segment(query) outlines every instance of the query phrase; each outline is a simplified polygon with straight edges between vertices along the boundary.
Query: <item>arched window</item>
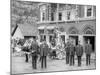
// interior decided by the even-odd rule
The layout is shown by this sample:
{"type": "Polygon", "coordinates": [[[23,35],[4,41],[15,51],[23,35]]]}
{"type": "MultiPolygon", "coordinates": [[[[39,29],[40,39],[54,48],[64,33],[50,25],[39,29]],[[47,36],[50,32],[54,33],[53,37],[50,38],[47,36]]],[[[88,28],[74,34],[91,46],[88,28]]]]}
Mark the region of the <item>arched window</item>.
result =
{"type": "Polygon", "coordinates": [[[84,33],[87,34],[93,34],[93,32],[89,29],[84,33]]]}
{"type": "Polygon", "coordinates": [[[79,32],[77,28],[73,27],[72,26],[69,30],[69,34],[78,34],[79,32]]]}
{"type": "Polygon", "coordinates": [[[93,27],[89,26],[88,26],[86,27],[85,27],[83,31],[85,35],[86,34],[94,34],[94,30],[93,27]]]}

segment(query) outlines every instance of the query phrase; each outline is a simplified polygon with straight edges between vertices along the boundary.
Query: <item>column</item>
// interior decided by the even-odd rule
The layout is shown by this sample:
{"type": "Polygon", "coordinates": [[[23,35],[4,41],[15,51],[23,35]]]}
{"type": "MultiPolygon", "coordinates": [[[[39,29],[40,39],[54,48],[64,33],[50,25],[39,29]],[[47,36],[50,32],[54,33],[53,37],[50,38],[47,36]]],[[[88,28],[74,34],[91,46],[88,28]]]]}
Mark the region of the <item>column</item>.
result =
{"type": "Polygon", "coordinates": [[[47,44],[49,44],[49,35],[46,36],[47,44]]]}
{"type": "Polygon", "coordinates": [[[65,36],[65,43],[67,43],[67,39],[69,39],[69,35],[67,33],[65,36]]]}
{"type": "Polygon", "coordinates": [[[48,29],[45,28],[46,40],[47,44],[49,44],[49,40],[48,29]]]}
{"type": "Polygon", "coordinates": [[[37,37],[36,35],[37,38],[37,42],[40,43],[40,39],[39,30],[37,32],[37,37]]]}
{"type": "Polygon", "coordinates": [[[79,40],[81,45],[84,45],[84,42],[83,35],[79,35],[79,39],[77,40],[79,40]]]}
{"type": "Polygon", "coordinates": [[[56,17],[56,21],[58,21],[58,15],[59,7],[59,3],[57,3],[57,8],[56,17]]]}
{"type": "Polygon", "coordinates": [[[94,8],[92,5],[92,13],[91,15],[93,18],[94,14],[93,16],[94,10],[93,12],[94,8]]]}
{"type": "Polygon", "coordinates": [[[87,6],[84,6],[84,16],[86,19],[87,15],[87,6]]]}

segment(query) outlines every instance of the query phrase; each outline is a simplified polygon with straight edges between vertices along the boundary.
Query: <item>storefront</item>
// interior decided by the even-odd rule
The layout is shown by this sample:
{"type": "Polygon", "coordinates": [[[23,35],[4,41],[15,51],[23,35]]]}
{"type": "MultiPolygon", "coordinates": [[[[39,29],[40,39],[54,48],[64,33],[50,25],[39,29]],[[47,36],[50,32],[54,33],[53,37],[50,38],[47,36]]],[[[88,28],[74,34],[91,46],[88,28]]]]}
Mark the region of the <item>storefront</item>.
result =
{"type": "Polygon", "coordinates": [[[72,26],[68,28],[70,29],[66,30],[65,29],[64,31],[64,27],[59,26],[61,27],[60,30],[61,29],[60,31],[59,29],[59,27],[54,28],[56,27],[54,26],[46,26],[48,27],[44,26],[40,26],[42,27],[39,27],[39,35],[40,41],[41,43],[44,39],[46,41],[49,46],[52,42],[56,45],[61,45],[63,43],[64,45],[67,41],[67,39],[71,39],[69,40],[73,41],[74,45],[77,45],[79,40],[80,42],[80,44],[84,46],[85,46],[86,43],[89,39],[90,43],[91,45],[92,43],[92,50],[94,53],[95,49],[95,32],[94,28],[90,27],[92,26],[87,26],[83,28],[83,29],[79,31],[76,27],[72,26]],[[63,29],[63,31],[61,31],[62,29],[63,29]],[[58,28],[57,30],[56,28],[57,28],[58,28]]]}

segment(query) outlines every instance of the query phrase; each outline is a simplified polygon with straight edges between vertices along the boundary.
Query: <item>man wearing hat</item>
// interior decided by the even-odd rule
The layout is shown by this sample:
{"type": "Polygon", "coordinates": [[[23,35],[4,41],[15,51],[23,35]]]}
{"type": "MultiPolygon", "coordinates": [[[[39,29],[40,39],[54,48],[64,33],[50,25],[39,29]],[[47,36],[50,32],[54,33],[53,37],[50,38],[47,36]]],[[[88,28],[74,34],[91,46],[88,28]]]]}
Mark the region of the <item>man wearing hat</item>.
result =
{"type": "Polygon", "coordinates": [[[70,66],[74,65],[74,60],[75,52],[75,48],[73,40],[72,39],[70,46],[70,55],[69,53],[70,57],[70,66]]]}
{"type": "Polygon", "coordinates": [[[69,60],[70,48],[70,43],[69,39],[67,39],[67,43],[65,45],[66,57],[66,64],[69,64],[69,60]]]}
{"type": "Polygon", "coordinates": [[[90,60],[92,49],[92,45],[91,45],[89,40],[88,40],[86,45],[85,46],[86,59],[86,64],[87,66],[90,65],[90,60]]]}
{"type": "Polygon", "coordinates": [[[46,58],[47,60],[48,50],[49,48],[46,42],[45,40],[40,46],[40,51],[41,63],[41,68],[44,68],[44,65],[46,69],[47,66],[47,62],[46,58]]]}
{"type": "Polygon", "coordinates": [[[32,54],[32,65],[33,69],[37,69],[37,58],[38,56],[37,55],[39,47],[36,41],[37,40],[34,40],[31,45],[31,48],[32,52],[31,50],[32,54]]]}
{"type": "Polygon", "coordinates": [[[78,66],[81,66],[81,58],[83,54],[83,47],[80,43],[80,41],[78,41],[78,45],[76,47],[76,53],[78,61],[78,66]]]}

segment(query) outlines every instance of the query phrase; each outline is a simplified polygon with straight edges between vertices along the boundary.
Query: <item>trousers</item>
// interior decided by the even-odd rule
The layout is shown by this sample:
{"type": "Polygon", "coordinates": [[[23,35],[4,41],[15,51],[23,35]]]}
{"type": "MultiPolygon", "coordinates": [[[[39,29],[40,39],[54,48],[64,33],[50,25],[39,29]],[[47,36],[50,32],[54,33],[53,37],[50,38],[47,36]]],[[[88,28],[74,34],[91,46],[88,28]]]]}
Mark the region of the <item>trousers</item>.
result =
{"type": "Polygon", "coordinates": [[[37,56],[32,56],[32,67],[33,69],[37,69],[37,56]]]}
{"type": "Polygon", "coordinates": [[[25,62],[28,62],[28,54],[25,54],[26,59],[25,62]]]}
{"type": "Polygon", "coordinates": [[[41,68],[44,68],[45,67],[46,69],[47,65],[46,56],[41,56],[41,68]]]}
{"type": "Polygon", "coordinates": [[[74,55],[70,55],[70,66],[74,65],[74,55]]]}
{"type": "Polygon", "coordinates": [[[86,54],[86,65],[90,65],[90,54],[86,54]]]}
{"type": "Polygon", "coordinates": [[[78,66],[81,66],[81,56],[77,56],[78,60],[78,66]]]}
{"type": "Polygon", "coordinates": [[[66,64],[69,64],[69,53],[66,53],[66,64]]]}

